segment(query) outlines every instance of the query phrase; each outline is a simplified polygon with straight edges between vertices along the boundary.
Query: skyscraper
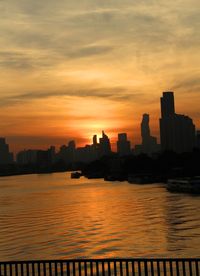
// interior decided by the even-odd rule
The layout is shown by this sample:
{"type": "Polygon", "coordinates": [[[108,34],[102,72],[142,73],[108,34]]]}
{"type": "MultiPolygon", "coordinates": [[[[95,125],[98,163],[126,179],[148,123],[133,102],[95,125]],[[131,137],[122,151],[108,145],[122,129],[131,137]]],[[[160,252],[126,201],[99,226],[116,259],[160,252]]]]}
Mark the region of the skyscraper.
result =
{"type": "Polygon", "coordinates": [[[94,135],[93,138],[93,145],[96,147],[98,144],[97,139],[97,135],[94,135]]]}
{"type": "Polygon", "coordinates": [[[191,118],[187,116],[175,113],[174,96],[173,92],[163,92],[163,97],[161,97],[161,110],[160,127],[160,131],[161,147],[163,151],[167,150],[171,150],[179,153],[184,152],[188,152],[192,151],[195,146],[195,126],[191,118]]]}
{"type": "Polygon", "coordinates": [[[9,146],[10,145],[6,144],[6,142],[5,138],[1,138],[0,136],[0,164],[9,164],[13,163],[13,154],[9,152],[9,146]]]}
{"type": "Polygon", "coordinates": [[[157,138],[152,136],[151,137],[151,133],[149,123],[150,120],[149,115],[149,114],[144,113],[146,114],[143,114],[141,125],[141,131],[142,143],[138,145],[135,145],[134,152],[135,156],[136,155],[144,153],[148,155],[151,155],[160,151],[160,146],[161,145],[157,144],[157,138]]]}
{"type": "Polygon", "coordinates": [[[143,114],[143,116],[141,124],[141,128],[142,144],[142,152],[148,154],[152,155],[150,154],[157,152],[159,149],[157,142],[157,141],[156,137],[151,136],[150,132],[149,121],[149,114],[143,114]]]}
{"type": "Polygon", "coordinates": [[[150,135],[149,119],[149,114],[143,114],[143,118],[141,124],[141,130],[142,142],[144,143],[148,142],[150,135]]]}
{"type": "Polygon", "coordinates": [[[111,148],[110,141],[108,137],[105,133],[106,132],[102,131],[102,138],[100,138],[99,143],[99,152],[100,156],[105,156],[110,154],[111,152],[111,148]]]}
{"type": "Polygon", "coordinates": [[[118,154],[121,156],[125,156],[130,154],[131,152],[131,148],[130,141],[127,140],[127,134],[125,133],[120,133],[119,135],[118,133],[117,149],[118,154]]]}
{"type": "Polygon", "coordinates": [[[175,115],[175,109],[174,100],[174,96],[172,91],[167,91],[169,92],[163,92],[163,97],[160,98],[161,102],[161,112],[162,118],[163,118],[175,115]]]}
{"type": "Polygon", "coordinates": [[[196,147],[200,149],[200,130],[197,130],[196,135],[196,147]]]}

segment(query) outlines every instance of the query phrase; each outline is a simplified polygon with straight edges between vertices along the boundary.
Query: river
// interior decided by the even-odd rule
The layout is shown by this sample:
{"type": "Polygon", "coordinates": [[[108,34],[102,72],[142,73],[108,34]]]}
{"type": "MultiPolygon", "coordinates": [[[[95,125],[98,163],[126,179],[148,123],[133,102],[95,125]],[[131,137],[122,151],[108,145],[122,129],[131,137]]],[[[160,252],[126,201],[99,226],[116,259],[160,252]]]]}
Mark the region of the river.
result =
{"type": "Polygon", "coordinates": [[[56,173],[52,174],[0,177],[0,261],[15,260],[48,259],[119,257],[200,257],[200,197],[184,194],[171,193],[167,191],[164,184],[138,185],[125,182],[106,182],[100,179],[90,180],[85,178],[75,179],[70,179],[70,173],[56,173]]]}

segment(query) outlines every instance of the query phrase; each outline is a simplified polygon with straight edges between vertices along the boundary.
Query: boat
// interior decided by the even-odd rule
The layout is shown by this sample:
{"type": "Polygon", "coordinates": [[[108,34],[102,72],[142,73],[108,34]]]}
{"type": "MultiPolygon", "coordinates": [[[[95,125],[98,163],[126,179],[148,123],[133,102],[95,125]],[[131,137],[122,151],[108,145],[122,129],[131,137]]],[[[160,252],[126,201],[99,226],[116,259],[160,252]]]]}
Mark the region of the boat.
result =
{"type": "Polygon", "coordinates": [[[109,174],[104,177],[104,180],[107,181],[125,181],[126,179],[125,175],[124,175],[120,173],[111,173],[113,174],[109,174]]]}
{"type": "Polygon", "coordinates": [[[170,179],[167,181],[167,190],[174,192],[190,193],[195,194],[200,194],[200,176],[196,176],[198,177],[188,177],[184,178],[170,179]]]}
{"type": "Polygon", "coordinates": [[[90,172],[85,175],[88,179],[99,179],[104,178],[104,174],[101,172],[90,172]]]}
{"type": "Polygon", "coordinates": [[[128,178],[128,182],[131,184],[151,184],[155,183],[160,182],[160,179],[158,177],[151,175],[145,174],[143,175],[129,175],[128,178]]]}
{"type": "Polygon", "coordinates": [[[76,179],[80,178],[82,175],[82,173],[78,172],[72,172],[71,174],[71,178],[76,179]]]}

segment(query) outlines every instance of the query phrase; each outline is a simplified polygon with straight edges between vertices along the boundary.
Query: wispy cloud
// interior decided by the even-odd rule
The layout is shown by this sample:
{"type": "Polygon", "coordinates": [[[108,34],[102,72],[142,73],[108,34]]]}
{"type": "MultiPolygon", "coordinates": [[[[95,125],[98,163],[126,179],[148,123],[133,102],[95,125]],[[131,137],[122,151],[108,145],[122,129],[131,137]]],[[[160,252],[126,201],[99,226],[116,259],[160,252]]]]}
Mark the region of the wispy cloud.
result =
{"type": "Polygon", "coordinates": [[[117,101],[121,101],[126,100],[124,101],[132,100],[134,99],[138,101],[143,100],[141,99],[145,97],[145,95],[141,93],[136,93],[129,91],[128,92],[125,88],[119,87],[111,88],[101,87],[103,88],[83,89],[75,90],[77,89],[71,89],[68,91],[38,91],[25,93],[12,96],[5,96],[1,98],[0,105],[2,107],[14,105],[29,102],[33,100],[46,99],[53,97],[66,97],[87,98],[100,98],[113,100],[117,101]]]}
{"type": "Polygon", "coordinates": [[[187,78],[187,76],[185,76],[185,78],[177,82],[173,87],[174,90],[177,90],[178,89],[183,92],[187,91],[187,93],[191,91],[193,92],[197,92],[200,93],[200,78],[198,74],[197,76],[192,78],[193,77],[187,78]]]}
{"type": "MultiPolygon", "coordinates": [[[[134,118],[140,118],[140,112],[151,110],[158,117],[158,100],[163,89],[173,89],[182,95],[181,99],[182,103],[186,100],[186,91],[190,92],[191,102],[194,96],[194,104],[190,108],[197,118],[199,108],[196,98],[200,90],[199,69],[200,57],[199,53],[200,37],[200,0],[171,0],[167,1],[145,0],[79,0],[75,1],[35,0],[0,0],[0,68],[1,72],[0,87],[0,109],[5,110],[4,119],[4,125],[12,120],[6,117],[6,111],[11,107],[18,109],[21,104],[25,107],[31,103],[44,104],[44,101],[54,103],[57,99],[64,109],[67,102],[77,98],[78,103],[81,104],[81,99],[100,101],[109,101],[118,106],[119,102],[126,107],[133,105],[132,111],[123,110],[127,119],[134,114],[134,118]]],[[[49,106],[45,105],[46,113],[51,112],[49,106]]],[[[19,129],[24,129],[26,124],[24,120],[19,129]]],[[[38,117],[38,110],[33,111],[33,116],[38,117]]],[[[86,120],[87,115],[83,111],[82,119],[86,120]]],[[[119,117],[122,111],[119,106],[119,117]]],[[[125,128],[132,129],[130,125],[125,128]]],[[[50,121],[47,113],[46,118],[50,121]]]]}

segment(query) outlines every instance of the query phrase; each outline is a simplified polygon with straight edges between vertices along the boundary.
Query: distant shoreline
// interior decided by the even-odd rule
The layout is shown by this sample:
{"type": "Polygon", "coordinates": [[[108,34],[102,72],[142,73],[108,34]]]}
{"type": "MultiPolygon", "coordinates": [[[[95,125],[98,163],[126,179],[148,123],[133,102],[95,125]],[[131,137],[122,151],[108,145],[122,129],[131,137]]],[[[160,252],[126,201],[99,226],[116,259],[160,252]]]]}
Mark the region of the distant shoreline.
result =
{"type": "Polygon", "coordinates": [[[70,170],[59,170],[61,171],[57,170],[59,171],[52,171],[36,172],[31,171],[29,172],[22,172],[8,173],[0,174],[0,177],[9,177],[13,176],[28,175],[35,175],[50,174],[62,172],[70,172],[70,170]]]}

